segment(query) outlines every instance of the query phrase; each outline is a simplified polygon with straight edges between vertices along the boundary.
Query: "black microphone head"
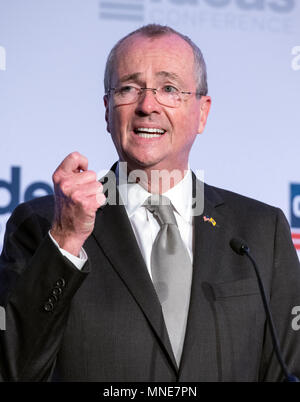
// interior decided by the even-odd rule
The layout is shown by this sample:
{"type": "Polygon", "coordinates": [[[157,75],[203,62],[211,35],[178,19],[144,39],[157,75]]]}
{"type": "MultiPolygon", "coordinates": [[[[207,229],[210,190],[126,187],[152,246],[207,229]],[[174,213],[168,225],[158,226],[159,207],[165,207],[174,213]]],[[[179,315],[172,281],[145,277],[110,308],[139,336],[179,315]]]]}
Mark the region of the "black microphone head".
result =
{"type": "Polygon", "coordinates": [[[230,241],[230,245],[234,252],[235,251],[237,254],[242,255],[246,254],[249,252],[249,248],[244,240],[236,238],[232,238],[230,241]]]}

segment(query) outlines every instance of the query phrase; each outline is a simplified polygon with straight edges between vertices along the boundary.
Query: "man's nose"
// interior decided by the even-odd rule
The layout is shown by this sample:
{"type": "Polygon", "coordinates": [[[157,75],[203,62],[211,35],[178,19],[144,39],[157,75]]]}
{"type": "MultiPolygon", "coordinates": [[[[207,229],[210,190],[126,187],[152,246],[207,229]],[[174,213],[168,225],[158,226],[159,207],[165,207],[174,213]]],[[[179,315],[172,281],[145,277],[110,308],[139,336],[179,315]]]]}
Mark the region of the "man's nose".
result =
{"type": "Polygon", "coordinates": [[[147,89],[143,89],[143,90],[139,97],[137,104],[137,112],[144,113],[142,114],[160,113],[161,109],[161,105],[159,103],[156,98],[155,91],[156,90],[149,88],[145,88],[147,89]]]}

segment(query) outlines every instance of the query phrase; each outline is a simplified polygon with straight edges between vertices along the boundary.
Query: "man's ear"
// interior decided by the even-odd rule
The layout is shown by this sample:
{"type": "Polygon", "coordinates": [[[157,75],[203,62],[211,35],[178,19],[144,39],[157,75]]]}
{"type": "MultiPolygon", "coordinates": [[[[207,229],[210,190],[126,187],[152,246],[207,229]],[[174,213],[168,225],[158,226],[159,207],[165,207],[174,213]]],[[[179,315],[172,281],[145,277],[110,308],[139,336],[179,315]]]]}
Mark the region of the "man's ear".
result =
{"type": "Polygon", "coordinates": [[[105,109],[105,120],[107,124],[107,127],[106,128],[108,132],[110,132],[109,121],[109,100],[107,95],[104,95],[103,98],[105,109]]]}
{"type": "Polygon", "coordinates": [[[203,132],[206,125],[208,115],[210,110],[211,104],[211,98],[208,96],[202,96],[200,100],[200,116],[199,120],[198,133],[200,134],[203,132]]]}

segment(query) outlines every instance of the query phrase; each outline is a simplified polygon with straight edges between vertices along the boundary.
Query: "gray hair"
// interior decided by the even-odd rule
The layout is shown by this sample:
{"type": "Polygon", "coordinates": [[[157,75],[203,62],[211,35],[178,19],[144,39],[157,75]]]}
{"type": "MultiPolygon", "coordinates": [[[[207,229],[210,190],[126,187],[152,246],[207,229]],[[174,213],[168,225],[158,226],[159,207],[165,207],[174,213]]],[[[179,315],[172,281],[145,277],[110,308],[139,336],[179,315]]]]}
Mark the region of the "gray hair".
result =
{"type": "Polygon", "coordinates": [[[111,78],[117,52],[122,43],[128,38],[136,34],[140,34],[149,37],[160,37],[160,36],[173,34],[177,35],[187,42],[191,47],[193,51],[194,56],[195,70],[196,88],[196,92],[201,95],[207,95],[208,91],[206,65],[201,51],[197,45],[188,37],[178,32],[172,28],[168,26],[164,26],[157,24],[148,24],[130,33],[118,41],[109,53],[106,64],[104,78],[104,84],[105,92],[106,94],[111,86],[111,78]]]}

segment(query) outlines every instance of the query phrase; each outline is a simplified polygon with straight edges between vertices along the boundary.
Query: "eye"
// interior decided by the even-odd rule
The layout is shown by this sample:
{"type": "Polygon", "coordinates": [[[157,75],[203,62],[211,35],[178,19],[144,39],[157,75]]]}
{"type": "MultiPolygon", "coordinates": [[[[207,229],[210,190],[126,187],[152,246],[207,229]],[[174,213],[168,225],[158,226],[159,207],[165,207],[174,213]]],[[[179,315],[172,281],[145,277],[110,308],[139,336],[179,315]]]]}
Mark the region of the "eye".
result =
{"type": "Polygon", "coordinates": [[[171,85],[165,85],[163,88],[163,92],[167,93],[171,93],[175,94],[179,92],[177,88],[171,85]]]}
{"type": "Polygon", "coordinates": [[[126,85],[127,86],[123,86],[119,88],[118,88],[116,92],[120,94],[120,95],[133,94],[136,90],[138,88],[136,88],[132,86],[126,85]]]}

